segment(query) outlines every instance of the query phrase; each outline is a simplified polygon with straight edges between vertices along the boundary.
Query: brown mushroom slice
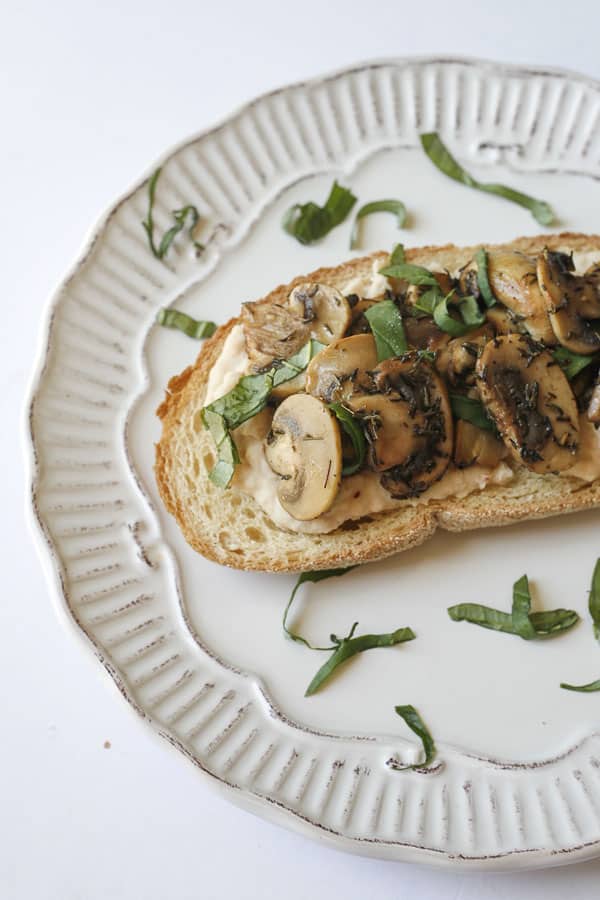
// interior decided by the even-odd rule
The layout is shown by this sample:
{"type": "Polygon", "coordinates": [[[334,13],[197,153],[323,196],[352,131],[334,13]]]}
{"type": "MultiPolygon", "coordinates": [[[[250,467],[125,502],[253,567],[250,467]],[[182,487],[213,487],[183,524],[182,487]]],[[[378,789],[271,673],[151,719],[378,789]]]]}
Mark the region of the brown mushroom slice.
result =
{"type": "Polygon", "coordinates": [[[356,415],[364,420],[369,441],[369,464],[371,468],[382,473],[382,484],[391,495],[397,498],[417,495],[443,476],[451,456],[453,440],[452,416],[447,392],[444,383],[430,365],[415,353],[401,359],[387,359],[372,372],[373,388],[379,393],[353,393],[345,403],[356,415]]]}
{"type": "Polygon", "coordinates": [[[510,310],[524,325],[533,338],[549,345],[556,345],[556,338],[548,314],[545,301],[538,284],[535,260],[521,252],[509,250],[488,251],[488,281],[496,299],[510,310]]]}
{"type": "Polygon", "coordinates": [[[587,419],[596,425],[600,424],[600,372],[592,391],[587,411],[587,419]]]}
{"type": "Polygon", "coordinates": [[[330,286],[314,282],[306,282],[297,285],[291,292],[288,299],[288,305],[291,312],[301,318],[308,327],[312,337],[324,344],[328,344],[344,335],[351,322],[351,308],[347,298],[336,289],[330,286]]]}
{"type": "Polygon", "coordinates": [[[351,308],[351,323],[347,333],[351,335],[368,333],[372,330],[364,313],[379,301],[376,299],[359,299],[351,308]]]}
{"type": "Polygon", "coordinates": [[[494,337],[494,328],[487,324],[471,332],[466,336],[452,339],[437,353],[435,365],[437,370],[449,381],[453,384],[460,382],[470,383],[474,381],[475,366],[479,355],[486,343],[494,337]]]}
{"type": "Polygon", "coordinates": [[[426,316],[418,318],[407,316],[402,319],[408,343],[410,347],[423,350],[438,351],[442,350],[450,341],[450,336],[439,328],[430,316],[426,316]]]}
{"type": "Polygon", "coordinates": [[[540,288],[545,300],[553,330],[559,342],[573,352],[585,355],[593,354],[600,349],[600,335],[595,331],[580,311],[586,306],[584,296],[587,290],[591,295],[593,291],[591,284],[586,284],[584,279],[573,274],[571,257],[545,249],[538,258],[537,269],[537,276],[540,288]]]}
{"type": "Polygon", "coordinates": [[[492,326],[496,334],[523,333],[528,332],[522,320],[520,320],[509,309],[499,304],[486,310],[486,319],[492,326]]]}
{"type": "Polygon", "coordinates": [[[455,433],[454,462],[458,468],[464,468],[476,464],[489,468],[495,468],[507,454],[506,446],[490,432],[481,429],[465,420],[458,420],[455,425],[455,433]]]}
{"type": "Polygon", "coordinates": [[[524,335],[507,335],[497,337],[486,345],[477,363],[480,396],[495,422],[501,436],[513,457],[532,470],[539,473],[558,472],[572,465],[578,446],[579,430],[577,404],[567,378],[550,353],[524,335]]]}
{"type": "Polygon", "coordinates": [[[257,370],[268,367],[276,359],[287,359],[295,353],[308,341],[310,334],[309,325],[295,312],[285,305],[262,300],[243,304],[241,315],[247,353],[253,368],[257,370]]]}
{"type": "Polygon", "coordinates": [[[307,521],[316,518],[330,509],[337,495],[341,481],[342,455],[340,431],[335,417],[321,401],[307,394],[301,393],[287,398],[276,410],[265,443],[265,456],[270,467],[280,478],[277,489],[277,496],[282,506],[291,516],[300,521],[307,521]]]}
{"type": "Polygon", "coordinates": [[[578,309],[583,318],[590,319],[600,318],[600,263],[595,263],[587,269],[584,275],[584,280],[586,284],[586,289],[578,303],[578,309]]]}
{"type": "Polygon", "coordinates": [[[355,391],[358,383],[366,373],[377,367],[377,354],[375,342],[372,334],[361,334],[340,339],[331,343],[317,354],[309,364],[306,371],[306,392],[329,403],[339,401],[344,399],[355,391]]]}

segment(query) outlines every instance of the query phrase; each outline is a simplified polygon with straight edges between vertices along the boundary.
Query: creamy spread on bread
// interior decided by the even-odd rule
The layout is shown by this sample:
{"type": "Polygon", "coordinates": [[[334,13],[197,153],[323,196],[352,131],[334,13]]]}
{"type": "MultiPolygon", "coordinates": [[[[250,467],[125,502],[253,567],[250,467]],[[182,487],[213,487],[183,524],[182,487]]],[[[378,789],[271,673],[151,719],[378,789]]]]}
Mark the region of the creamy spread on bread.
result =
{"type": "MultiPolygon", "coordinates": [[[[278,527],[313,534],[332,532],[348,521],[406,507],[463,498],[489,487],[510,484],[520,464],[542,474],[560,475],[592,482],[600,477],[600,427],[578,403],[557,363],[547,364],[548,350],[571,343],[588,353],[587,341],[596,340],[579,307],[568,320],[559,303],[551,304],[556,280],[574,278],[561,254],[551,254],[537,265],[549,284],[529,288],[531,261],[522,254],[515,261],[515,279],[521,278],[518,289],[511,283],[511,258],[490,261],[490,281],[499,294],[494,329],[488,323],[459,339],[431,342],[437,363],[467,397],[480,393],[499,434],[484,433],[484,450],[477,444],[479,456],[471,454],[474,425],[459,423],[452,452],[452,438],[441,424],[425,446],[420,436],[430,419],[418,404],[398,426],[414,421],[419,436],[414,457],[426,446],[431,460],[414,474],[405,467],[391,480],[388,473],[398,471],[398,441],[382,441],[382,431],[372,433],[367,463],[351,475],[336,473],[337,483],[332,485],[330,462],[316,504],[306,503],[306,493],[282,501],[282,491],[305,459],[285,465],[300,424],[311,415],[309,433],[302,436],[302,452],[322,452],[328,441],[338,441],[339,426],[320,408],[339,398],[366,423],[373,395],[388,403],[390,417],[406,401],[398,385],[416,379],[423,396],[434,396],[441,385],[430,359],[412,358],[409,364],[364,363],[368,379],[356,389],[356,371],[340,373],[334,350],[353,334],[371,341],[369,325],[358,326],[359,316],[390,289],[390,280],[381,274],[382,258],[375,258],[369,271],[349,278],[338,290],[324,286],[299,284],[290,295],[289,307],[276,310],[288,332],[299,314],[296,345],[310,336],[329,346],[311,361],[308,371],[278,388],[275,425],[272,405],[252,417],[232,432],[240,459],[233,477],[233,486],[252,497],[278,527]],[[464,345],[477,361],[478,370],[459,354],[464,345]],[[337,394],[331,392],[331,365],[337,373],[337,394]],[[468,456],[460,457],[458,445],[466,443],[468,456]],[[352,384],[352,393],[342,393],[341,384],[352,384]],[[529,353],[531,357],[517,374],[521,359],[529,353]],[[546,394],[538,400],[538,390],[547,382],[546,394]],[[346,300],[352,296],[351,325],[346,300]],[[512,400],[521,389],[526,401],[512,400]],[[508,312],[508,326],[499,319],[508,312]],[[499,397],[496,380],[503,384],[499,397]]],[[[203,403],[205,407],[232,391],[243,376],[265,369],[270,359],[285,357],[280,346],[269,345],[281,321],[265,323],[263,312],[249,304],[246,317],[232,328],[209,375],[203,403]]],[[[437,270],[433,258],[430,272],[464,287],[465,295],[477,286],[469,266],[450,274],[437,270]]],[[[598,263],[598,253],[572,255],[577,272],[587,272],[598,263]]],[[[409,287],[401,303],[418,301],[424,289],[409,287]]],[[[595,282],[590,278],[589,309],[594,314],[595,282]]],[[[423,330],[423,342],[429,341],[423,317],[415,320],[423,330]]],[[[443,399],[436,404],[441,421],[444,407],[443,399]]],[[[353,341],[352,353],[361,342],[353,341]]]]}

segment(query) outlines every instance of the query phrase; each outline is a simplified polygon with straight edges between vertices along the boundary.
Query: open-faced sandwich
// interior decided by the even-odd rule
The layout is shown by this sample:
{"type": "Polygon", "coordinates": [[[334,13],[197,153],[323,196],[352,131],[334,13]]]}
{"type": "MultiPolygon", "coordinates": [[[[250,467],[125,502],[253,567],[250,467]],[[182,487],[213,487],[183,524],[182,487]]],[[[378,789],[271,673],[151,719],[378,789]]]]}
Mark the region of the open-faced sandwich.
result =
{"type": "Polygon", "coordinates": [[[463,248],[448,246],[379,253],[301,277],[256,302],[244,303],[240,316],[221,327],[205,345],[194,365],[172,379],[158,413],[164,425],[156,456],[156,474],[161,496],[193,548],[211,559],[234,567],[272,571],[293,571],[328,568],[377,559],[420,544],[440,527],[456,531],[548,516],[600,505],[600,237],[563,234],[519,239],[507,245],[463,248]]]}

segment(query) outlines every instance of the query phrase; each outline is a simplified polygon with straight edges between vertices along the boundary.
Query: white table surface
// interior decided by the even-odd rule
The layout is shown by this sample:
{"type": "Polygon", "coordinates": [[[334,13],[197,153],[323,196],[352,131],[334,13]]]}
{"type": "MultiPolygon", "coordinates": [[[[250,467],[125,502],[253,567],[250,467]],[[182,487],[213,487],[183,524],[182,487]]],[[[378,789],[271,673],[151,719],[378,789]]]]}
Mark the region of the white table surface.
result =
{"type": "Polygon", "coordinates": [[[491,13],[471,0],[419,3],[343,0],[302,0],[293,4],[263,0],[166,0],[52,0],[7,0],[0,21],[0,254],[3,285],[0,295],[2,389],[0,395],[2,493],[0,539],[4,588],[0,605],[1,734],[0,805],[0,897],[69,900],[183,900],[189,898],[343,897],[347,900],[375,896],[490,900],[497,897],[583,900],[598,894],[600,861],[557,870],[501,876],[454,873],[362,859],[329,850],[245,814],[214,794],[189,763],[169,749],[133,714],[83,644],[73,639],[55,614],[25,519],[21,432],[23,400],[38,343],[41,311],[48,295],[78,252],[85,234],[100,212],[171,144],[209,125],[252,96],[282,84],[363,59],[408,54],[453,54],[572,68],[600,78],[597,38],[600,15],[597,0],[572,0],[559,11],[543,0],[502,0],[491,13]]]}

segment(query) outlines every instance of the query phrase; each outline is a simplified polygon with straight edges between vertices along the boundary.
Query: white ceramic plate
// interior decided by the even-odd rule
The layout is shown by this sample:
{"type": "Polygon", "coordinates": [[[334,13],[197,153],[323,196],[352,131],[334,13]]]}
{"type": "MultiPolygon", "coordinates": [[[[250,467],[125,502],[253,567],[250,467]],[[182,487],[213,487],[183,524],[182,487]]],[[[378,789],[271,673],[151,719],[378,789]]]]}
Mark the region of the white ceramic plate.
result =
{"type": "Polygon", "coordinates": [[[498,868],[552,864],[594,856],[600,847],[600,710],[597,697],[563,692],[558,682],[591,680],[600,674],[600,655],[586,617],[587,588],[598,549],[598,514],[592,513],[461,535],[439,534],[422,548],[307,590],[300,624],[311,637],[343,632],[356,618],[367,632],[412,625],[419,639],[402,647],[361,655],[319,695],[305,700],[302,693],[323,657],[282,638],[281,613],[294,578],[240,573],[215,566],[190,551],[158,499],[151,466],[159,428],[154,412],[168,378],[194,359],[199,346],[182,334],[152,326],[158,307],[173,303],[195,315],[224,321],[248,300],[297,274],[348,258],[349,221],[314,248],[304,248],[281,231],[281,213],[293,202],[324,198],[334,176],[352,187],[361,200],[401,196],[410,211],[410,229],[398,234],[390,216],[372,217],[363,227],[364,249],[389,248],[400,237],[406,244],[493,242],[540,230],[526,211],[443,178],[417,147],[419,131],[437,130],[471,171],[485,179],[508,183],[552,202],[563,229],[595,232],[600,201],[600,88],[578,76],[465,61],[401,60],[366,65],[265,96],[164,157],[155,216],[161,233],[172,209],[193,202],[208,222],[209,247],[199,260],[182,240],[163,263],[151,257],[140,223],[146,212],[146,180],[115,205],[94,231],[83,255],[52,301],[31,402],[32,502],[53,586],[67,615],[87,638],[128,703],[231,799],[261,815],[346,850],[399,860],[498,868]],[[460,600],[509,607],[512,581],[527,571],[541,605],[576,607],[585,621],[556,642],[528,643],[449,620],[445,607],[460,600]],[[410,702],[420,710],[438,740],[440,766],[434,773],[392,772],[385,762],[394,754],[412,760],[420,750],[392,708],[410,702]]]}

